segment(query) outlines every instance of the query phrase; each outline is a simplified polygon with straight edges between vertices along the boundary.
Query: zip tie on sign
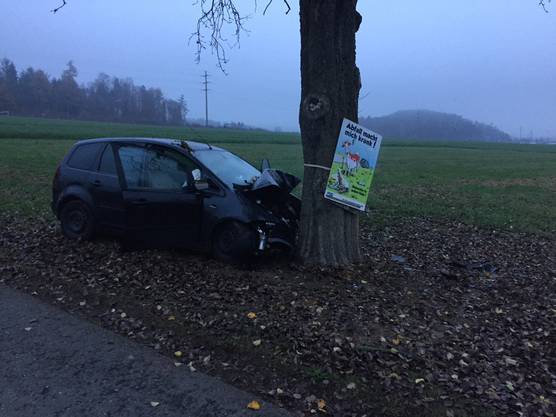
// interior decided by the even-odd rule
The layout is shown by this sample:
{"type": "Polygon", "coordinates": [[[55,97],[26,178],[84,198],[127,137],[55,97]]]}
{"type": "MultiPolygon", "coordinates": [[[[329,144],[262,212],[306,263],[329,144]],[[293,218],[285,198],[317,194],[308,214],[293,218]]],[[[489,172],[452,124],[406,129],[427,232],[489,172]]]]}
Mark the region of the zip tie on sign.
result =
{"type": "Polygon", "coordinates": [[[332,169],[330,168],[319,165],[313,164],[304,164],[305,167],[309,167],[316,168],[324,170],[329,171],[332,169]]]}

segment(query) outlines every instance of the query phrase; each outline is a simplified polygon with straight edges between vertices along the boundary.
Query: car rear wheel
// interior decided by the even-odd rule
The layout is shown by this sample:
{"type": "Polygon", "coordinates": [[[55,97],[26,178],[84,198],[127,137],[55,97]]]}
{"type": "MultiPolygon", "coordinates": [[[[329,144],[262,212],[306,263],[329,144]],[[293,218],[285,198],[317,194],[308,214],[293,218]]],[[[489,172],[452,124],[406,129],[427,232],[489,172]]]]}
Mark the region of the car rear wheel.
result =
{"type": "Polygon", "coordinates": [[[73,200],[64,204],[60,213],[61,226],[63,234],[68,238],[74,240],[89,240],[94,236],[95,226],[94,217],[91,209],[84,203],[78,200],[73,200]]]}
{"type": "Polygon", "coordinates": [[[253,254],[256,247],[256,232],[246,225],[238,222],[229,222],[218,228],[214,235],[213,242],[213,254],[215,258],[227,262],[236,262],[246,260],[249,256],[253,254]]]}

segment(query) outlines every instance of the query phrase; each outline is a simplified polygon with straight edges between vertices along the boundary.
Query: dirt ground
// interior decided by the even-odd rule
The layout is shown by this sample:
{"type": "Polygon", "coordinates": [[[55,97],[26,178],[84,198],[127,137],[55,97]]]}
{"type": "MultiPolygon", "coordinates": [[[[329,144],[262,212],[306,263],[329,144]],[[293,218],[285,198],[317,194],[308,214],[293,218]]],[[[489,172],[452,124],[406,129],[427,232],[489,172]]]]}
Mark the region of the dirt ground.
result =
{"type": "Polygon", "coordinates": [[[64,240],[56,224],[45,220],[26,221],[5,217],[0,219],[0,281],[78,314],[174,358],[177,366],[212,374],[300,415],[325,414],[332,416],[556,416],[556,239],[481,229],[457,223],[442,223],[426,219],[408,219],[391,226],[364,227],[362,233],[364,263],[344,269],[305,268],[284,260],[267,260],[241,268],[219,263],[204,256],[174,251],[147,250],[121,253],[118,242],[107,239],[79,243],[64,240]]]}

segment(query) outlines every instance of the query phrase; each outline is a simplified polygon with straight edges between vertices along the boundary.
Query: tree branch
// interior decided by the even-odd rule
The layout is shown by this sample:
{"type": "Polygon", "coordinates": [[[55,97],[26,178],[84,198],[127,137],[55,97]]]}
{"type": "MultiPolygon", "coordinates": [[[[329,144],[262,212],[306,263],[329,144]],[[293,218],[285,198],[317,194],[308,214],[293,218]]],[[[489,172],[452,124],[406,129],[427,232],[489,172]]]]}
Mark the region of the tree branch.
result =
{"type": "Polygon", "coordinates": [[[52,10],[51,11],[52,13],[56,13],[61,9],[66,6],[67,3],[66,0],[62,0],[63,3],[59,6],[55,8],[52,10]]]}
{"type": "Polygon", "coordinates": [[[549,12],[547,8],[547,2],[549,3],[552,1],[550,0],[539,0],[539,6],[541,6],[546,13],[550,13],[549,12]]]}
{"type": "MultiPolygon", "coordinates": [[[[291,10],[291,8],[287,0],[283,0],[287,8],[286,13],[285,11],[286,16],[291,10]]],[[[272,4],[273,0],[269,0],[269,1],[265,8],[263,12],[263,15],[265,15],[267,10],[271,4],[272,4]]]]}
{"type": "MultiPolygon", "coordinates": [[[[226,52],[227,40],[223,34],[224,26],[231,25],[236,46],[239,44],[241,31],[245,31],[244,22],[250,17],[241,15],[237,6],[238,0],[198,0],[195,4],[200,5],[201,11],[201,15],[197,22],[196,30],[190,35],[189,41],[194,40],[197,46],[196,57],[196,62],[199,63],[202,52],[208,47],[216,55],[219,68],[225,73],[224,66],[227,62],[226,52]],[[204,32],[209,33],[205,39],[204,32]]],[[[292,10],[288,0],[283,0],[286,7],[286,15],[292,10]]],[[[264,10],[263,15],[264,15],[274,0],[269,0],[264,10]]],[[[255,0],[255,11],[257,6],[257,1],[255,0]]]]}
{"type": "Polygon", "coordinates": [[[203,34],[204,29],[209,32],[209,38],[208,45],[217,57],[218,65],[224,73],[224,65],[227,62],[225,44],[228,40],[223,36],[222,29],[225,25],[232,24],[237,45],[239,43],[240,33],[244,30],[243,23],[248,17],[241,16],[234,0],[200,0],[196,3],[201,5],[201,16],[197,22],[196,30],[190,37],[190,41],[194,38],[197,45],[196,59],[197,63],[200,62],[200,57],[202,52],[207,46],[207,42],[203,34]]]}

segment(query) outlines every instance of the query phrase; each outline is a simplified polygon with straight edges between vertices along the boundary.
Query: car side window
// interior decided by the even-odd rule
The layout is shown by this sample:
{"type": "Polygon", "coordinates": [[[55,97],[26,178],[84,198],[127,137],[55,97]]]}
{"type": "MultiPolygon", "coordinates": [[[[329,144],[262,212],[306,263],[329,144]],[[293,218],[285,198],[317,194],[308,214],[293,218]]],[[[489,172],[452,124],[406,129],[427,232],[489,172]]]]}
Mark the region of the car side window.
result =
{"type": "Polygon", "coordinates": [[[125,180],[128,188],[146,188],[145,177],[145,171],[146,149],[142,147],[125,145],[118,148],[118,154],[120,159],[125,180]]]}
{"type": "Polygon", "coordinates": [[[101,157],[99,169],[100,172],[105,174],[112,175],[116,176],[117,174],[116,167],[112,147],[109,143],[105,148],[101,157]]]}
{"type": "Polygon", "coordinates": [[[69,167],[79,169],[92,171],[96,170],[95,162],[97,159],[97,155],[101,148],[105,144],[101,143],[90,143],[88,144],[78,145],[71,155],[67,163],[69,167]]]}
{"type": "Polygon", "coordinates": [[[191,177],[191,171],[197,167],[190,159],[178,152],[160,147],[153,147],[146,150],[146,164],[145,162],[146,171],[145,175],[147,187],[156,190],[179,190],[188,185],[191,177]]]}

